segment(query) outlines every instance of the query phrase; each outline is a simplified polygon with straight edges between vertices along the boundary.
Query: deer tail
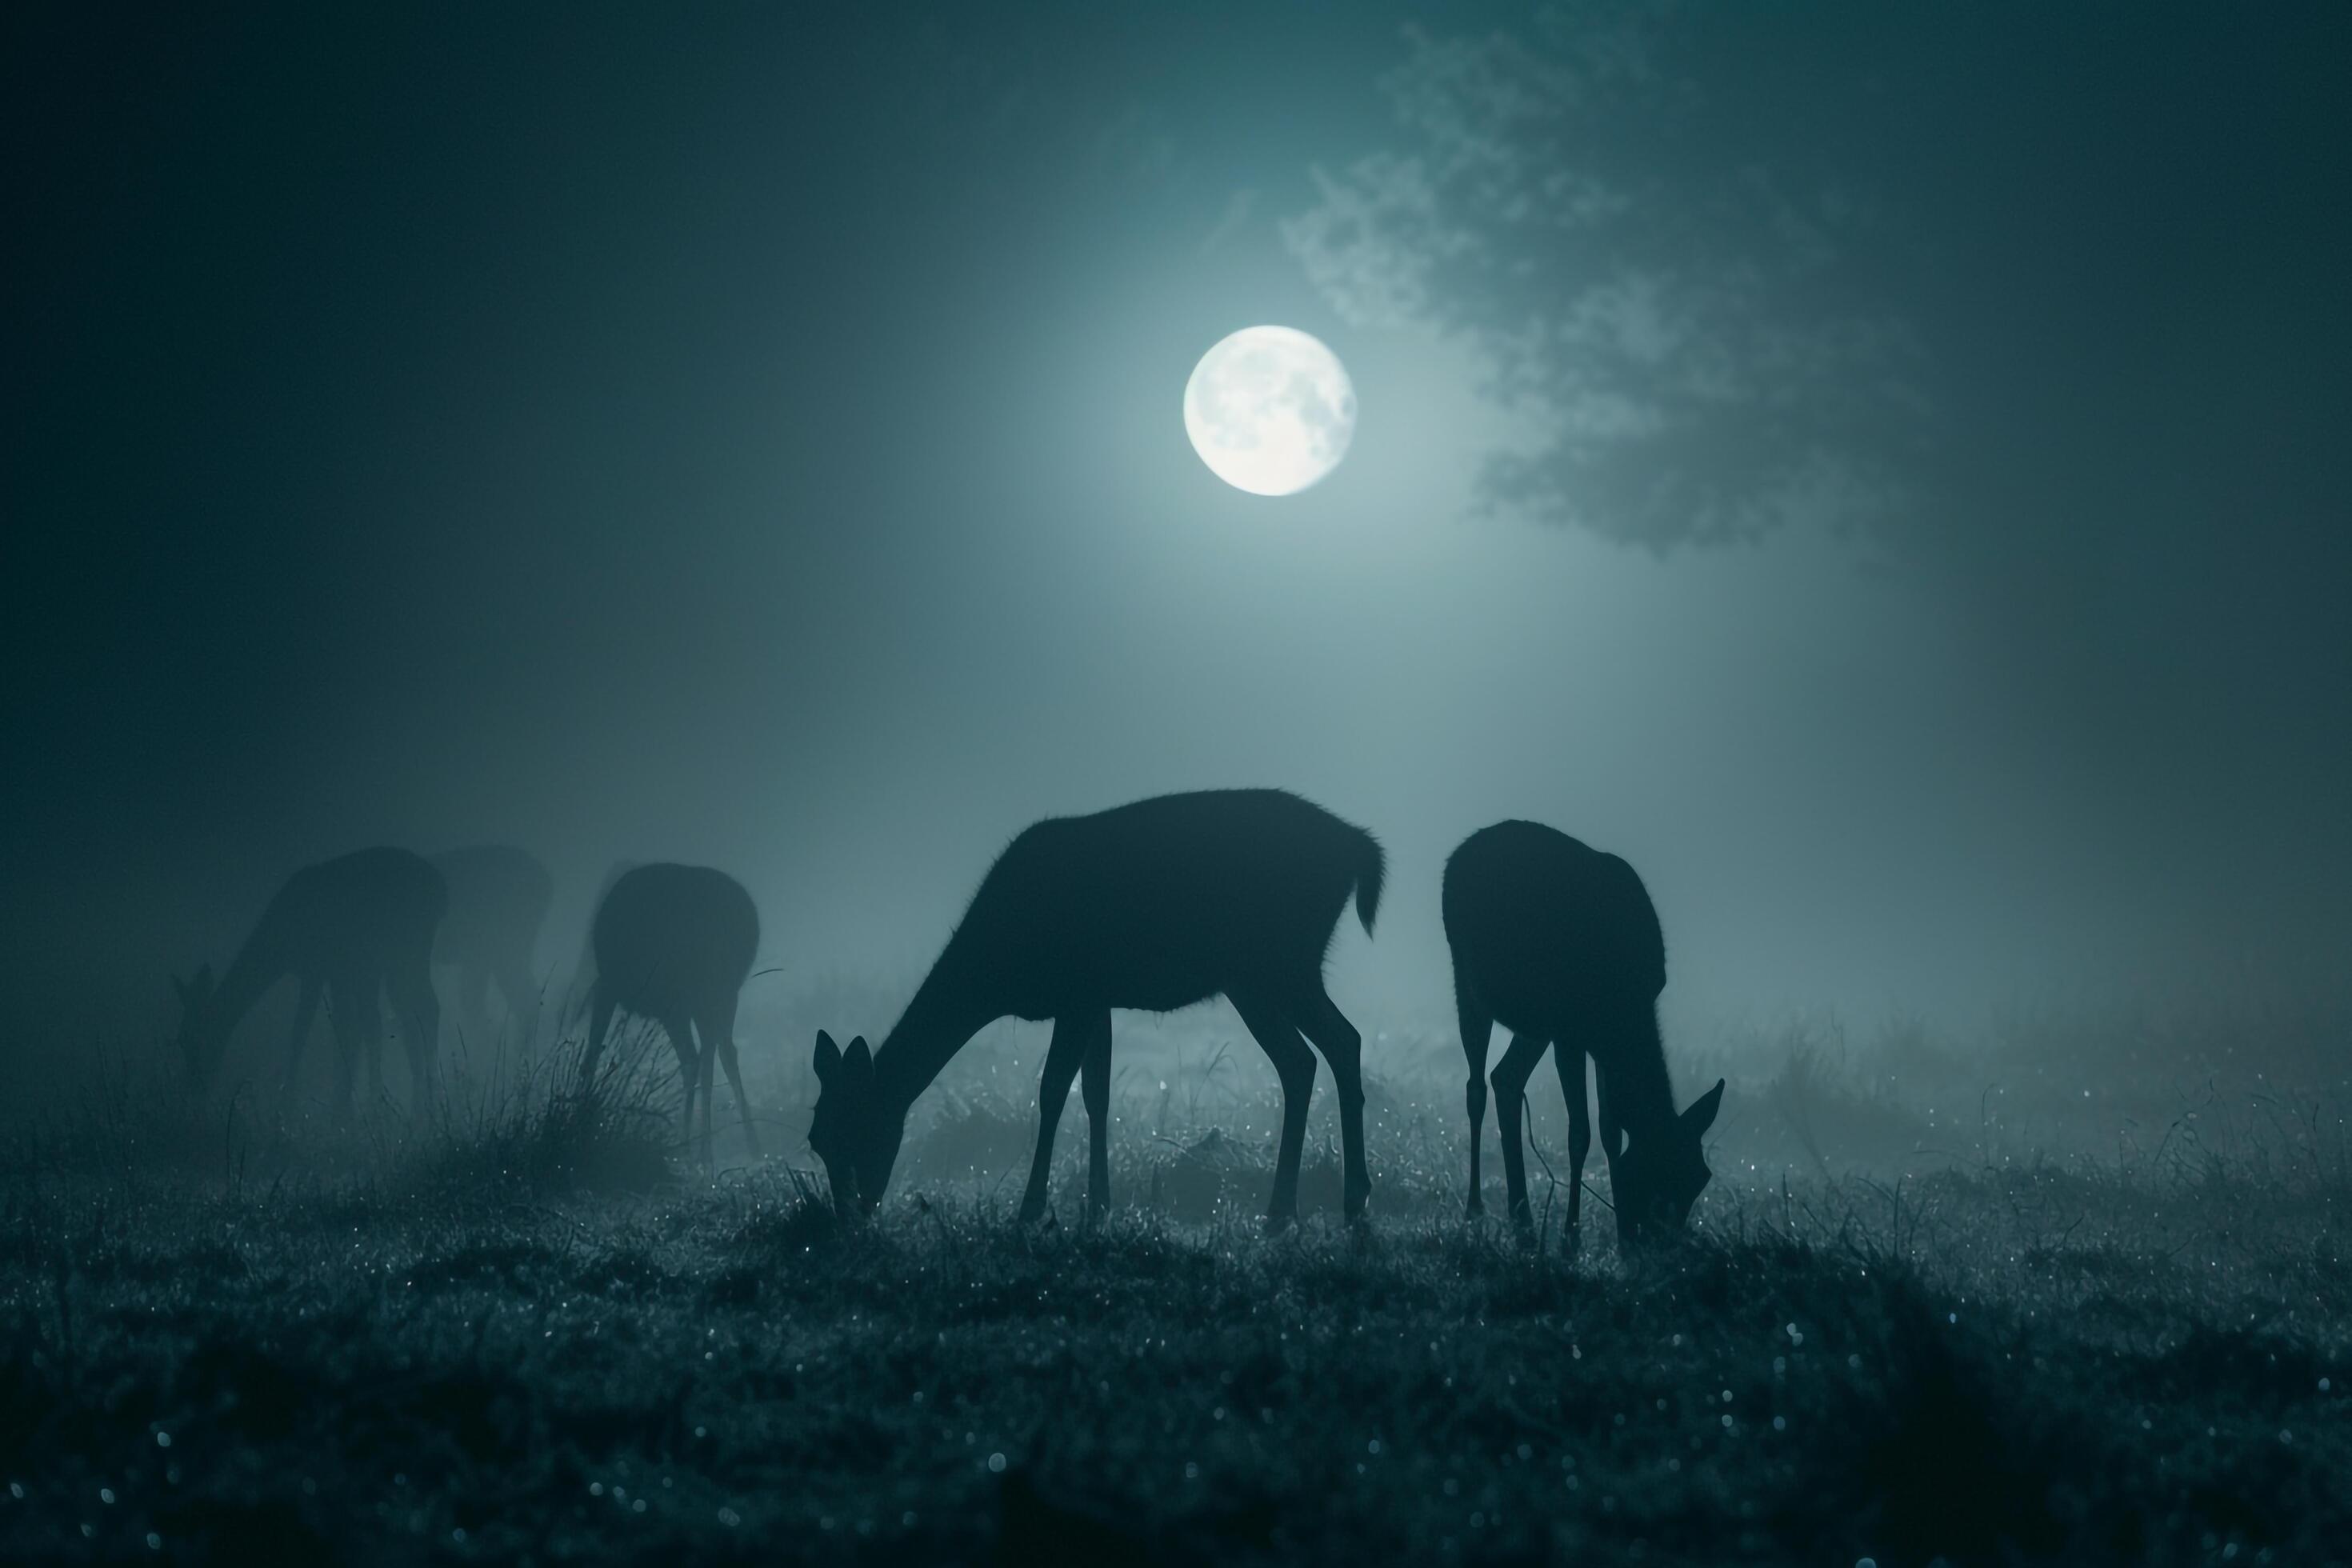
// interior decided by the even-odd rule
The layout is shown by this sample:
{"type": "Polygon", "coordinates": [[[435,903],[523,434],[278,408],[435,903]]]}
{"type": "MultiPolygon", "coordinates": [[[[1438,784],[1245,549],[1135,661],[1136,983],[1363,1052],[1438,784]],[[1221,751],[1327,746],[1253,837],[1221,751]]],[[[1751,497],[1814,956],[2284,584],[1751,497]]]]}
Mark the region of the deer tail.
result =
{"type": "Polygon", "coordinates": [[[1370,833],[1357,828],[1357,857],[1355,889],[1355,905],[1362,926],[1368,935],[1372,932],[1382,891],[1385,868],[1384,851],[1370,833]]]}

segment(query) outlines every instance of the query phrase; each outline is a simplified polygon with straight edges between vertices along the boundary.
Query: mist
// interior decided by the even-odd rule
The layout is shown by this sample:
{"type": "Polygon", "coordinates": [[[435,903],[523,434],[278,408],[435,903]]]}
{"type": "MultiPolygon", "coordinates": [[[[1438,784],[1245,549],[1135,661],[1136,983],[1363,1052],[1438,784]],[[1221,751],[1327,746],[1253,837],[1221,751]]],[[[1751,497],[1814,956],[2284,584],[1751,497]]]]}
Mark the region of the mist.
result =
{"type": "Polygon", "coordinates": [[[2298,1559],[2340,1539],[2343,1229],[2351,978],[2352,11],[1822,4],[1757,10],[1638,3],[1388,6],[12,9],[1,23],[5,353],[0,353],[0,1555],[687,1554],[1030,1561],[1641,1555],[1663,1562],[2298,1559]],[[1343,462],[1291,496],[1229,487],[1187,440],[1186,381],[1213,343],[1265,323],[1313,334],[1345,363],[1357,415],[1343,462]],[[1574,1020],[1510,997],[1515,941],[1574,981],[1574,1020]],[[1511,821],[1486,870],[1440,892],[1457,846],[1511,821]]]}
{"type": "MultiPolygon", "coordinates": [[[[1899,479],[1874,509],[1772,499],[1776,474],[1725,469],[1758,504],[1743,521],[1570,495],[1580,468],[1497,485],[1496,455],[1552,450],[1573,411],[1507,390],[1496,324],[1443,295],[1367,309],[1361,273],[1412,260],[1409,237],[1333,260],[1329,206],[1378,171],[1515,129],[1453,126],[1414,96],[1493,38],[1540,54],[1550,25],[1473,10],[1419,25],[1285,12],[1239,59],[1199,22],[1055,15],[811,24],[740,16],[707,30],[487,19],[179,21],[21,19],[15,327],[7,987],[26,1016],[129,1043],[158,1026],[162,972],[223,950],[288,869],[359,843],[526,842],[560,873],[552,969],[612,861],[679,858],[733,868],[761,904],[768,963],[916,975],[998,847],[1027,821],[1188,786],[1279,783],[1373,826],[1394,851],[1398,911],[1378,951],[1337,961],[1384,1008],[1444,1016],[1435,868],[1465,832],[1504,815],[1556,821],[1642,866],[1665,911],[1677,996],[1705,1016],[1801,1008],[1926,1012],[1961,1026],[2018,995],[2195,974],[2307,987],[2340,980],[2347,904],[2343,377],[2344,107],[2323,71],[2336,24],[2297,12],[2210,36],[2183,19],[2124,36],[2018,12],[1899,25],[1831,7],[1783,28],[1670,17],[1647,45],[1696,108],[1589,112],[1591,179],[1704,201],[1711,136],[1740,136],[1748,176],[1860,214],[1834,258],[1900,351],[1832,373],[1905,379],[1926,434],[1802,437],[1899,479]],[[1185,448],[1175,398],[1205,344],[1254,320],[1297,321],[1339,349],[1364,409],[1351,459],[1324,486],[1279,504],[1225,490],[1185,448]]],[[[1571,230],[1517,240],[1564,308],[1611,281],[1571,230]]],[[[1750,308],[1795,342],[1835,326],[1765,290],[1750,308]]],[[[1672,452],[1740,437],[1729,400],[1672,452]]],[[[1591,374],[1641,377],[1639,358],[1593,352],[1591,374]]]]}

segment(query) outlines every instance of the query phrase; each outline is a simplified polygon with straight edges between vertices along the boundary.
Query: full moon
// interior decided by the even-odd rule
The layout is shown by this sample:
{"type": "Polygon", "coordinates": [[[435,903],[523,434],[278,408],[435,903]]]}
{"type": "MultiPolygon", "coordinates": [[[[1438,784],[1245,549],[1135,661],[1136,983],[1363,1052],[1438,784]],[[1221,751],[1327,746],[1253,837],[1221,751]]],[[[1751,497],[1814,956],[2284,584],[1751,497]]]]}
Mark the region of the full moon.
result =
{"type": "Polygon", "coordinates": [[[1349,447],[1356,417],[1356,398],[1346,370],[1332,351],[1312,335],[1286,327],[1262,324],[1236,331],[1210,347],[1191,375],[1183,398],[1186,432],[1203,462],[1220,478],[1242,490],[1270,497],[1296,493],[1318,482],[1339,464],[1349,447]]]}

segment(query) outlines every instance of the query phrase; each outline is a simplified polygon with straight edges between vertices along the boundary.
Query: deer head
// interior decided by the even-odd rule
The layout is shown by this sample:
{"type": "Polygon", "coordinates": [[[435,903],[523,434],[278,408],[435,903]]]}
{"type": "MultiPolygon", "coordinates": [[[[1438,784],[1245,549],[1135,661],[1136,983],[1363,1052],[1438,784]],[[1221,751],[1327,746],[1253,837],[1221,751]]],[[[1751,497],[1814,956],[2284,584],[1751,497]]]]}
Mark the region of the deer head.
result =
{"type": "Polygon", "coordinates": [[[1664,1127],[1631,1137],[1614,1163],[1612,1178],[1616,1194],[1616,1216],[1621,1247],[1629,1248],[1681,1232],[1696,1202],[1711,1177],[1700,1141],[1717,1117],[1725,1086],[1720,1080],[1685,1110],[1667,1121],[1664,1127]]]}
{"type": "Polygon", "coordinates": [[[808,1136],[811,1148],[824,1166],[836,1211],[845,1219],[870,1214],[887,1187],[904,1132],[903,1119],[894,1121],[879,1100],[872,1055],[863,1036],[855,1038],[845,1052],[838,1048],[828,1033],[819,1031],[814,1066],[821,1087],[808,1136]]]}

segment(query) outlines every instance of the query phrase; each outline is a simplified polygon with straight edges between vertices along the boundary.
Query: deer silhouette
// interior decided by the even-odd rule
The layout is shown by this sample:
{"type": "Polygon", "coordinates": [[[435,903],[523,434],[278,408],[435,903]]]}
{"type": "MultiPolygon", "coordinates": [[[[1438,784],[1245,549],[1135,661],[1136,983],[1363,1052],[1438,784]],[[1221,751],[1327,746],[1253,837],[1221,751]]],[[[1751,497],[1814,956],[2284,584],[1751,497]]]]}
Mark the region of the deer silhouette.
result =
{"type": "Polygon", "coordinates": [[[1055,1134],[1074,1078],[1081,1076],[1090,1127],[1088,1213],[1108,1206],[1108,1131],[1113,1007],[1167,1012],[1223,994],[1274,1064],[1285,1094],[1283,1125],[1267,1225],[1294,1220],[1301,1149],[1319,1047],[1338,1084],[1344,1148],[1346,1215],[1359,1216],[1370,1191],[1363,1155],[1360,1037],[1325,994],[1322,965],[1349,892],[1367,934],[1376,917],[1385,864],[1372,836],[1289,793],[1262,789],[1174,794],[1084,816],[1043,820],[1019,834],[990,869],[949,942],[886,1041],[871,1053],[861,1036],[844,1052],[822,1031],[814,1053],[820,1092],[808,1137],[844,1214],[868,1213],[886,1192],[912,1103],[981,1027],[1005,1015],[1055,1023],[1040,1087],[1040,1131],[1020,1215],[1028,1223],[1044,1214],[1055,1134]]]}
{"type": "Polygon", "coordinates": [[[1723,1081],[1676,1114],[1656,1020],[1656,1000],[1665,984],[1664,942],[1654,908],[1638,876],[1625,861],[1540,824],[1508,820],[1473,833],[1449,858],[1443,880],[1443,918],[1452,955],[1461,1035],[1469,1071],[1465,1100],[1471,1127],[1469,1212],[1482,1211],[1479,1144],[1487,1095],[1486,1066],[1493,1025],[1500,1020],[1514,1038],[1492,1075],[1511,1218],[1523,1231],[1530,1227],[1520,1137],[1525,1086],[1549,1047],[1552,1047],[1570,1117],[1569,1227],[1572,1239],[1580,1227],[1581,1172],[1591,1142],[1585,1097],[1585,1059],[1592,1060],[1603,1153],[1611,1173],[1621,1250],[1681,1227],[1710,1175],[1699,1142],[1719,1108],[1723,1081]]]}
{"type": "Polygon", "coordinates": [[[488,994],[494,984],[506,1009],[509,1030],[527,1042],[541,998],[531,967],[539,933],[553,894],[547,868],[527,851],[508,846],[484,845],[453,849],[432,858],[447,884],[450,904],[435,939],[435,963],[455,969],[455,1001],[468,1028],[487,1038],[488,1025],[488,994]]]}
{"type": "Polygon", "coordinates": [[[183,1009],[177,1042],[197,1092],[209,1091],[235,1027],[280,979],[292,975],[300,991],[285,1066],[280,1104],[291,1100],[300,1059],[322,989],[329,993],[337,1054],[336,1115],[346,1120],[352,1112],[355,1068],[363,1058],[373,1098],[382,1099],[382,1007],[387,995],[400,1022],[412,1075],[412,1110],[421,1112],[429,1102],[440,1013],[429,973],[435,931],[447,905],[444,877],[427,860],[406,850],[376,847],[297,870],[273,897],[225,974],[215,983],[208,963],[188,981],[173,980],[183,1009]]]}
{"type": "Polygon", "coordinates": [[[613,879],[594,915],[590,940],[596,973],[590,994],[591,1020],[582,1064],[582,1083],[592,1081],[614,1014],[618,1009],[658,1022],[677,1058],[684,1089],[684,1134],[693,1141],[698,1095],[703,1110],[699,1152],[706,1165],[711,1161],[712,1063],[723,1063],[755,1155],[760,1146],[742,1082],[733,1034],[740,989],[751,971],[761,931],[757,910],[747,889],[725,873],[708,868],[662,862],[634,866],[613,879]]]}

